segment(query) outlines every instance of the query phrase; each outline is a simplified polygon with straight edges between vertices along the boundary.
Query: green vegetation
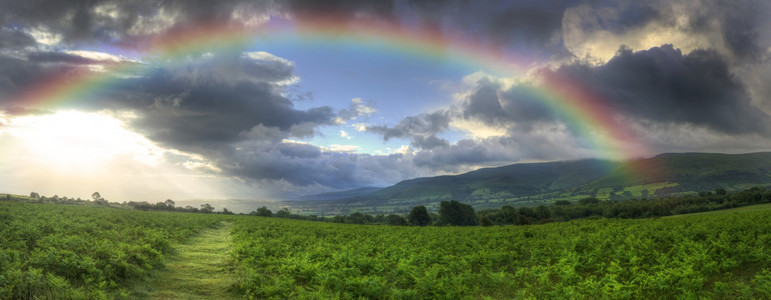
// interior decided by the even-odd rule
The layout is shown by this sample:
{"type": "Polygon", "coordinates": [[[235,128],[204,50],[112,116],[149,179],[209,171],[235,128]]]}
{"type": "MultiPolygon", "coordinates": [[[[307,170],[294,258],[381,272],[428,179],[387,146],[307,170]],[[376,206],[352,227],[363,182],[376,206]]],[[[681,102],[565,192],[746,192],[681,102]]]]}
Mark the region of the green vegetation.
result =
{"type": "MultiPolygon", "coordinates": [[[[771,204],[747,205],[771,201],[771,191],[756,188],[734,193],[722,189],[689,196],[617,202],[588,198],[575,202],[558,200],[554,205],[479,212],[477,216],[471,206],[455,201],[441,202],[438,216],[418,205],[409,216],[353,214],[329,219],[336,222],[308,222],[284,209],[274,213],[263,206],[252,215],[199,214],[116,209],[112,203],[92,201],[70,205],[0,201],[0,299],[211,298],[344,298],[410,298],[489,298],[498,299],[521,298],[553,299],[578,298],[717,298],[766,299],[771,297],[771,204]],[[740,208],[666,218],[629,219],[718,209],[736,206],[740,208]],[[559,219],[557,212],[581,212],[581,220],[559,219]],[[484,226],[421,226],[429,224],[470,225],[471,220],[484,226]],[[522,226],[489,226],[497,224],[545,224],[522,226]],[[416,226],[382,226],[337,223],[408,225],[416,226]]],[[[18,201],[36,199],[10,196],[18,201]]]]}
{"type": "Polygon", "coordinates": [[[129,285],[146,280],[153,269],[163,268],[163,258],[174,253],[173,245],[197,233],[202,229],[213,226],[219,222],[214,216],[190,214],[155,213],[115,209],[104,206],[88,205],[61,205],[37,203],[24,203],[1,201],[0,206],[0,299],[30,299],[34,298],[93,299],[127,296],[129,285]]]}
{"type": "Polygon", "coordinates": [[[458,202],[459,201],[441,201],[439,208],[439,213],[438,224],[441,225],[466,226],[473,226],[478,225],[478,218],[473,208],[469,205],[458,202]]]}
{"type": "Polygon", "coordinates": [[[534,226],[500,227],[405,227],[371,226],[318,223],[272,218],[237,218],[234,227],[234,259],[240,266],[240,293],[253,298],[485,298],[528,298],[549,299],[582,298],[771,298],[771,210],[754,210],[711,215],[639,220],[600,219],[575,221],[534,226]]]}
{"type": "Polygon", "coordinates": [[[408,216],[408,221],[410,225],[417,226],[425,226],[431,224],[431,218],[425,206],[415,206],[410,212],[408,216]]]}

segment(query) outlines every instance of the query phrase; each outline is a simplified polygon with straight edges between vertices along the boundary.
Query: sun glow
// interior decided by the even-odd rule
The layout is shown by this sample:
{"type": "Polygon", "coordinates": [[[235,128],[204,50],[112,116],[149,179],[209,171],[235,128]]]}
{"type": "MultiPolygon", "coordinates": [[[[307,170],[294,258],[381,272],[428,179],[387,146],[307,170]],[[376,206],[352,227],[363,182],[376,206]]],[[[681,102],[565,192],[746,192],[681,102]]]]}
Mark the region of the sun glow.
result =
{"type": "Polygon", "coordinates": [[[119,157],[128,158],[136,162],[149,165],[157,164],[162,157],[164,151],[142,136],[134,132],[127,130],[123,122],[109,115],[100,113],[87,113],[75,111],[62,111],[47,115],[35,115],[9,118],[6,125],[0,131],[6,137],[14,139],[15,143],[6,143],[17,149],[2,149],[6,151],[11,151],[14,159],[25,160],[53,171],[96,172],[119,157]]]}

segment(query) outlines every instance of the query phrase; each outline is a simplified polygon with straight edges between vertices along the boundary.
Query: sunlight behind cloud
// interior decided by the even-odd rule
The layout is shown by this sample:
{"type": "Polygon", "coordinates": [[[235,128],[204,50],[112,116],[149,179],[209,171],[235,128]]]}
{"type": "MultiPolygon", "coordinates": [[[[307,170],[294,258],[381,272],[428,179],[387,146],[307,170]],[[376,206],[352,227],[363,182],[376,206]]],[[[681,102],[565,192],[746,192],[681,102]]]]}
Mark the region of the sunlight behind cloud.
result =
{"type": "Polygon", "coordinates": [[[158,201],[172,197],[176,199],[195,198],[227,198],[225,191],[239,193],[244,188],[225,178],[212,175],[220,170],[209,161],[197,155],[160,147],[138,133],[129,130],[124,120],[132,119],[131,114],[101,112],[91,113],[76,111],[61,111],[47,115],[12,116],[0,113],[0,155],[8,160],[0,166],[0,188],[11,192],[24,193],[35,191],[45,195],[57,194],[61,196],[86,197],[97,190],[111,201],[158,201]]]}
{"type": "Polygon", "coordinates": [[[64,170],[76,168],[94,171],[118,156],[130,156],[137,162],[150,165],[154,165],[159,162],[164,151],[142,136],[126,129],[121,121],[103,114],[72,111],[62,111],[51,115],[35,116],[25,116],[10,119],[8,124],[2,132],[9,134],[19,140],[18,146],[23,148],[24,156],[18,158],[42,165],[54,170],[64,170]]]}

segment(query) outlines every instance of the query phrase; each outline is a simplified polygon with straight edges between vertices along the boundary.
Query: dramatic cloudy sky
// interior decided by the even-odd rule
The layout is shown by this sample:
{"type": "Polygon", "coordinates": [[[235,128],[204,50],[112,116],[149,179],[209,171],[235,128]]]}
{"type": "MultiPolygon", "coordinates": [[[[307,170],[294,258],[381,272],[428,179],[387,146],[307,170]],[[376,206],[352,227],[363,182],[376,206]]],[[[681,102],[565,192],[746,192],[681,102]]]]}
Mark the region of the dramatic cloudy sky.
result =
{"type": "Polygon", "coordinates": [[[304,194],[371,186],[386,186],[412,177],[459,173],[477,168],[515,163],[596,157],[626,158],[684,151],[732,152],[768,151],[771,144],[771,2],[764,0],[569,1],[364,1],[350,0],[200,1],[0,0],[0,192],[86,197],[96,190],[112,201],[205,198],[281,199],[304,194]],[[558,86],[553,77],[586,90],[612,123],[593,122],[542,96],[558,86]],[[223,28],[254,35],[235,44],[223,28]],[[187,36],[177,50],[162,44],[179,36],[187,36]],[[606,147],[601,139],[622,147],[606,147]],[[56,84],[74,89],[49,89],[56,84]],[[605,136],[621,129],[626,134],[605,136]]]}

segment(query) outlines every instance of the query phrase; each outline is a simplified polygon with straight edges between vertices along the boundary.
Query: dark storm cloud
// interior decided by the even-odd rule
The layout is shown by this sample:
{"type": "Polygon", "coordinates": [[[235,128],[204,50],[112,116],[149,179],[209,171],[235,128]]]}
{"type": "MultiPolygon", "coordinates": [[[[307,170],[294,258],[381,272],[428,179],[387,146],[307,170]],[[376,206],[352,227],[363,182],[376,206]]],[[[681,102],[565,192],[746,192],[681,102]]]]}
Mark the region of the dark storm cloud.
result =
{"type": "Polygon", "coordinates": [[[466,118],[478,118],[487,123],[496,123],[502,120],[507,120],[509,117],[503,109],[498,96],[500,88],[498,84],[494,83],[487,79],[481,79],[477,84],[477,86],[473,93],[469,96],[464,108],[463,115],[466,118]]]}
{"type": "Polygon", "coordinates": [[[501,85],[486,78],[482,78],[477,82],[474,90],[467,98],[461,108],[463,118],[477,120],[489,125],[497,125],[508,126],[514,124],[529,124],[537,122],[553,122],[556,118],[553,110],[546,106],[537,89],[528,83],[522,83],[512,86],[508,89],[504,89],[501,85]]]}
{"type": "Polygon", "coordinates": [[[440,170],[454,169],[462,166],[479,164],[502,160],[502,157],[492,148],[487,145],[470,140],[461,140],[450,147],[446,148],[437,149],[430,151],[422,151],[417,154],[414,160],[414,164],[419,167],[425,167],[440,170]]]}
{"type": "MultiPolygon", "coordinates": [[[[619,35],[632,34],[648,25],[660,26],[699,38],[703,48],[723,49],[727,50],[726,54],[741,60],[754,60],[760,58],[769,45],[762,45],[759,41],[760,34],[767,26],[768,15],[771,10],[771,2],[763,0],[740,0],[727,2],[718,0],[686,0],[676,1],[658,0],[654,1],[587,1],[567,11],[565,18],[570,21],[568,26],[576,26],[583,32],[607,31],[619,35]]],[[[584,53],[574,53],[580,56],[584,53]]]]}
{"type": "Polygon", "coordinates": [[[428,136],[416,136],[412,137],[411,142],[412,146],[418,147],[422,149],[432,149],[440,147],[445,147],[449,146],[449,142],[445,139],[439,138],[435,135],[430,135],[428,136]]]}
{"type": "Polygon", "coordinates": [[[0,50],[7,49],[22,49],[26,47],[33,46],[37,43],[32,36],[18,29],[0,28],[0,50]]]}
{"type": "Polygon", "coordinates": [[[396,125],[392,127],[384,126],[368,126],[366,131],[375,133],[382,134],[386,140],[397,137],[424,136],[432,135],[444,131],[448,128],[450,119],[447,111],[438,111],[431,113],[418,115],[405,118],[396,125]]]}
{"type": "MultiPolygon", "coordinates": [[[[694,33],[722,37],[724,44],[736,57],[744,59],[757,59],[766,49],[758,41],[760,33],[771,9],[771,2],[763,0],[741,0],[729,2],[715,0],[711,1],[685,2],[690,4],[690,11],[684,12],[689,17],[689,21],[683,29],[694,33]]],[[[676,23],[677,14],[666,14],[666,20],[671,23],[676,23]]],[[[657,7],[663,11],[672,5],[664,2],[657,7]]],[[[711,41],[715,43],[719,41],[711,41]]]]}
{"type": "Polygon", "coordinates": [[[769,134],[769,116],[752,105],[751,100],[744,86],[730,71],[725,59],[714,50],[697,50],[685,55],[670,45],[665,45],[647,50],[635,52],[622,48],[615,57],[606,64],[598,67],[593,67],[577,64],[564,66],[554,71],[544,71],[541,76],[567,76],[588,86],[599,93],[610,105],[628,115],[658,122],[681,124],[692,124],[731,134],[756,133],[769,134]]]}
{"type": "Polygon", "coordinates": [[[64,74],[76,71],[76,66],[68,64],[48,64],[31,62],[26,59],[15,56],[0,54],[0,94],[6,97],[0,97],[0,109],[6,107],[23,105],[20,103],[15,103],[15,99],[9,97],[24,88],[33,85],[43,79],[48,78],[54,75],[64,74]]]}
{"type": "MultiPolygon", "coordinates": [[[[197,22],[229,19],[235,9],[242,1],[160,1],[144,0],[122,1],[102,1],[58,0],[56,1],[3,1],[0,5],[0,24],[10,24],[31,28],[39,28],[61,34],[65,42],[73,43],[83,41],[98,41],[104,43],[113,43],[129,47],[140,38],[157,33],[154,29],[165,29],[197,22]],[[159,26],[163,28],[152,28],[159,26]]],[[[269,5],[249,3],[249,7],[259,10],[264,9],[269,5]]]]}
{"type": "Polygon", "coordinates": [[[61,52],[36,52],[28,54],[27,59],[32,63],[56,63],[79,64],[95,64],[100,62],[98,61],[84,57],[76,55],[69,54],[61,52]]]}
{"type": "Polygon", "coordinates": [[[263,180],[284,181],[296,186],[304,187],[318,185],[340,189],[364,186],[384,186],[403,179],[426,174],[417,171],[411,163],[411,159],[401,154],[395,154],[383,156],[327,151],[313,145],[298,143],[282,143],[278,145],[272,145],[250,141],[235,144],[242,149],[228,156],[230,164],[222,164],[222,168],[227,172],[235,176],[249,180],[263,180]]]}
{"type": "MultiPolygon", "coordinates": [[[[685,54],[668,44],[642,51],[634,52],[626,48],[621,48],[615,57],[603,65],[595,67],[580,63],[564,65],[554,70],[542,69],[534,75],[551,82],[552,78],[564,77],[588,87],[602,96],[603,101],[625,116],[666,123],[695,125],[730,134],[760,133],[766,135],[771,133],[771,118],[752,104],[750,96],[742,82],[732,73],[726,58],[713,50],[698,50],[685,54]]],[[[494,125],[509,126],[513,124],[526,125],[541,122],[552,122],[559,120],[554,111],[546,105],[536,88],[529,83],[516,84],[507,89],[484,77],[478,83],[461,108],[463,117],[494,125]]]]}
{"type": "Polygon", "coordinates": [[[292,158],[317,158],[321,156],[321,151],[318,147],[308,144],[285,143],[281,143],[278,147],[279,152],[283,155],[292,158]]]}
{"type": "Polygon", "coordinates": [[[362,16],[374,16],[382,18],[390,18],[395,4],[391,1],[369,1],[347,0],[330,0],[326,1],[304,0],[289,0],[285,2],[291,11],[301,16],[333,16],[341,18],[354,18],[362,16]]]}
{"type": "Polygon", "coordinates": [[[299,19],[330,18],[343,22],[365,18],[398,26],[419,26],[432,30],[464,31],[466,35],[491,39],[479,41],[495,45],[532,47],[551,53],[564,52],[560,39],[561,17],[565,9],[577,1],[514,1],[504,2],[494,1],[482,4],[470,1],[439,1],[435,2],[413,1],[372,1],[338,0],[328,1],[298,0],[251,2],[234,0],[216,1],[192,1],[174,0],[161,2],[145,0],[123,1],[86,1],[64,0],[60,1],[5,1],[0,4],[0,24],[13,24],[25,28],[37,28],[62,35],[63,41],[69,44],[95,41],[117,45],[127,48],[140,47],[149,38],[156,34],[203,22],[220,21],[239,22],[239,18],[233,16],[254,14],[277,15],[287,14],[299,19]]]}
{"type": "Polygon", "coordinates": [[[426,149],[448,145],[449,142],[436,136],[439,133],[446,131],[449,127],[449,123],[451,118],[448,111],[438,111],[436,112],[408,117],[402,120],[396,125],[392,127],[384,126],[368,126],[365,131],[382,135],[386,141],[392,138],[409,138],[414,146],[426,149]]]}
{"type": "Polygon", "coordinates": [[[591,157],[591,153],[580,147],[580,141],[556,126],[537,124],[537,125],[521,127],[515,125],[509,128],[507,133],[503,136],[497,136],[479,139],[464,139],[445,147],[440,147],[415,153],[413,161],[414,165],[419,168],[426,168],[434,171],[457,172],[481,166],[497,166],[522,161],[538,160],[543,161],[586,158],[591,157]]]}
{"type": "MultiPolygon", "coordinates": [[[[303,110],[294,109],[292,101],[281,95],[282,88],[278,83],[292,78],[291,67],[288,62],[282,65],[275,57],[267,57],[269,63],[246,56],[231,53],[201,59],[197,62],[180,66],[154,67],[137,78],[129,78],[122,80],[119,86],[109,92],[109,97],[96,97],[90,104],[97,108],[101,107],[126,108],[136,111],[139,115],[132,125],[153,140],[174,148],[189,151],[198,151],[211,145],[236,142],[246,137],[255,126],[263,128],[274,128],[289,137],[294,127],[309,123],[312,127],[323,124],[331,124],[336,117],[330,107],[320,107],[303,110]],[[113,103],[105,103],[103,99],[112,99],[113,103]]],[[[254,131],[250,137],[255,138],[254,131]]]]}
{"type": "Polygon", "coordinates": [[[467,36],[485,44],[513,48],[517,53],[546,57],[567,55],[561,39],[562,16],[566,8],[575,5],[581,1],[572,0],[540,1],[536,0],[512,1],[422,1],[416,0],[405,3],[397,1],[395,15],[404,22],[410,24],[421,24],[429,28],[438,28],[452,32],[458,32],[458,28],[467,36]]]}

